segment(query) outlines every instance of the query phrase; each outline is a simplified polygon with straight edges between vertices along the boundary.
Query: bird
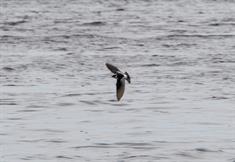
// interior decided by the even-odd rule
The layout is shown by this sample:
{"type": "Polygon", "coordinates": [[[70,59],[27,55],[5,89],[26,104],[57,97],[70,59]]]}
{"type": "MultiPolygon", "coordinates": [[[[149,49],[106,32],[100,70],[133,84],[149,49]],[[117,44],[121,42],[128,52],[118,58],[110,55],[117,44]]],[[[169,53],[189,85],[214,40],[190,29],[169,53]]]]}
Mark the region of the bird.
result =
{"type": "Polygon", "coordinates": [[[124,93],[125,89],[125,81],[126,79],[129,84],[131,83],[131,79],[129,74],[126,72],[124,73],[115,66],[109,63],[105,63],[106,67],[113,73],[115,74],[111,76],[116,79],[117,79],[116,84],[116,96],[118,101],[120,101],[120,100],[122,97],[124,93]]]}

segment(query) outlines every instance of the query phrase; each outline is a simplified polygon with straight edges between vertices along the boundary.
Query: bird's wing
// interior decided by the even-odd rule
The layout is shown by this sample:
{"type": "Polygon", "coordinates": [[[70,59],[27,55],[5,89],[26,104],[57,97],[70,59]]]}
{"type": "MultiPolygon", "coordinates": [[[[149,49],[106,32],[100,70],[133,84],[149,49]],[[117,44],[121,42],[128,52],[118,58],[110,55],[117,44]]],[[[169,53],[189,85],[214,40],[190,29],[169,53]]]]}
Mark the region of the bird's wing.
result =
{"type": "Polygon", "coordinates": [[[125,78],[124,77],[120,79],[117,79],[116,88],[116,92],[117,100],[119,101],[122,97],[124,93],[125,89],[125,78]]]}
{"type": "Polygon", "coordinates": [[[108,69],[113,73],[116,74],[118,70],[119,72],[120,70],[118,68],[108,63],[105,64],[108,69]]]}

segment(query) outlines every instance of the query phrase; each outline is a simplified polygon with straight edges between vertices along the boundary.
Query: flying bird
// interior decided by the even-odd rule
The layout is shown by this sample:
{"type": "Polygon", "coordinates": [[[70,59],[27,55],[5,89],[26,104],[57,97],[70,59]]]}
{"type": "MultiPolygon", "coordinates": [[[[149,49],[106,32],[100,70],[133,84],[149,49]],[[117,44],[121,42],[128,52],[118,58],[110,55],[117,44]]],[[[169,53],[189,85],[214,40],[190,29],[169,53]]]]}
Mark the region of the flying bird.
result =
{"type": "Polygon", "coordinates": [[[126,72],[124,73],[118,69],[118,68],[111,64],[107,63],[105,64],[108,69],[113,73],[115,74],[112,77],[116,79],[117,79],[116,86],[116,96],[118,101],[120,101],[120,100],[122,97],[124,93],[125,89],[125,80],[127,80],[129,84],[130,82],[131,84],[131,80],[129,74],[126,72]]]}

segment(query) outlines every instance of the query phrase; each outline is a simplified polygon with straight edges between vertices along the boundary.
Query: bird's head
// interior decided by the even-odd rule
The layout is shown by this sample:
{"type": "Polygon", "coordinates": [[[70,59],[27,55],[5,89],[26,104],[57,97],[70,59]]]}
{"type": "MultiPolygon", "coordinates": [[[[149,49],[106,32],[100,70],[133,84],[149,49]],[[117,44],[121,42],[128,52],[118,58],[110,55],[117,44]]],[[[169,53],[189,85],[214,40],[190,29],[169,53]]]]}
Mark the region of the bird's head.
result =
{"type": "Polygon", "coordinates": [[[125,79],[129,82],[127,83],[131,83],[131,79],[128,73],[126,72],[125,71],[126,78],[125,79]]]}

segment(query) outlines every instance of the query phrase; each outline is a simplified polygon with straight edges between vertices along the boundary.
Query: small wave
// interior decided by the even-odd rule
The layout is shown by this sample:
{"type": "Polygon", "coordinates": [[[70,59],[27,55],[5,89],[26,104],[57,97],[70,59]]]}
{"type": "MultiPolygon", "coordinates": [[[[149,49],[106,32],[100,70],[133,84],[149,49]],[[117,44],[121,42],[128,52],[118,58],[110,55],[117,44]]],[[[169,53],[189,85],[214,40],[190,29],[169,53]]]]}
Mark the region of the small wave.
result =
{"type": "Polygon", "coordinates": [[[13,71],[15,70],[15,69],[11,67],[3,67],[2,69],[6,71],[10,71],[8,72],[13,71]]]}
{"type": "Polygon", "coordinates": [[[95,145],[90,145],[84,146],[80,146],[72,147],[75,149],[80,149],[93,148],[115,148],[115,147],[108,144],[97,144],[95,145]]]}
{"type": "Polygon", "coordinates": [[[38,105],[31,105],[27,106],[27,108],[46,108],[46,106],[38,105]]]}
{"type": "Polygon", "coordinates": [[[8,120],[22,120],[22,118],[20,118],[14,117],[16,118],[11,117],[13,118],[8,118],[8,120]]]}
{"type": "Polygon", "coordinates": [[[210,23],[209,26],[231,26],[229,25],[234,26],[235,24],[235,23],[231,23],[233,22],[229,23],[210,23]]]}
{"type": "Polygon", "coordinates": [[[66,94],[68,95],[64,95],[64,97],[68,97],[81,96],[83,94],[66,94]]]}
{"type": "Polygon", "coordinates": [[[25,20],[18,20],[20,21],[16,21],[6,22],[4,23],[5,25],[14,26],[28,22],[25,20]]]}
{"type": "Polygon", "coordinates": [[[134,155],[130,156],[124,157],[124,159],[129,159],[138,158],[136,159],[143,158],[149,158],[151,156],[147,155],[134,155]]]}
{"type": "Polygon", "coordinates": [[[58,51],[68,51],[68,49],[64,47],[61,47],[54,50],[58,51]]]}
{"type": "Polygon", "coordinates": [[[179,33],[183,34],[181,33],[186,33],[187,31],[188,30],[180,29],[176,29],[172,30],[170,32],[179,33]]]}
{"type": "Polygon", "coordinates": [[[66,156],[62,155],[58,155],[57,157],[56,155],[56,158],[61,159],[73,159],[73,158],[66,156]]]}
{"type": "Polygon", "coordinates": [[[61,139],[56,139],[54,140],[49,140],[45,142],[54,143],[65,143],[67,142],[61,139]]]}
{"type": "Polygon", "coordinates": [[[105,110],[95,109],[89,109],[84,111],[91,112],[103,112],[105,110]]]}
{"type": "Polygon", "coordinates": [[[112,50],[117,49],[122,49],[119,47],[114,47],[116,46],[112,47],[105,47],[97,50],[100,51],[112,50]]]}
{"type": "Polygon", "coordinates": [[[222,24],[218,23],[213,23],[209,24],[209,26],[220,26],[222,24]]]}
{"type": "Polygon", "coordinates": [[[183,37],[187,38],[189,37],[192,38],[218,38],[216,37],[220,38],[223,37],[221,38],[226,38],[235,37],[235,35],[233,34],[173,34],[166,36],[169,38],[181,38],[179,37],[185,38],[183,37]]]}
{"type": "Polygon", "coordinates": [[[145,64],[140,66],[144,67],[156,67],[161,65],[158,64],[145,64]]]}
{"type": "Polygon", "coordinates": [[[187,48],[197,46],[197,44],[195,43],[180,43],[176,44],[162,44],[163,47],[168,48],[175,48],[182,47],[187,48]]]}
{"type": "Polygon", "coordinates": [[[13,67],[6,66],[1,69],[5,71],[8,72],[12,72],[22,70],[26,70],[28,67],[28,65],[16,65],[13,67]]]}
{"type": "Polygon", "coordinates": [[[17,103],[11,102],[0,102],[0,105],[17,105],[17,103]]]}
{"type": "Polygon", "coordinates": [[[28,156],[20,158],[22,160],[32,160],[37,159],[37,161],[40,160],[38,161],[42,160],[46,160],[48,158],[43,154],[35,154],[37,155],[28,156]]]}
{"type": "Polygon", "coordinates": [[[90,105],[96,105],[96,103],[92,101],[90,101],[80,100],[81,103],[84,103],[90,105]]]}
{"type": "Polygon", "coordinates": [[[149,149],[147,150],[152,149],[158,148],[157,147],[149,143],[138,143],[132,142],[134,143],[130,142],[117,142],[119,143],[114,143],[114,145],[118,145],[116,146],[121,147],[119,146],[127,148],[140,149],[144,149],[142,150],[149,149]]]}
{"type": "Polygon", "coordinates": [[[170,56],[162,55],[155,54],[151,56],[153,57],[166,58],[166,59],[171,58],[175,58],[177,56],[173,55],[168,55],[170,56]]]}
{"type": "Polygon", "coordinates": [[[102,26],[106,25],[106,23],[101,21],[96,21],[92,22],[84,23],[81,25],[90,26],[102,26]]]}
{"type": "Polygon", "coordinates": [[[175,154],[177,155],[190,158],[198,158],[188,153],[184,152],[180,152],[180,153],[175,154]]]}
{"type": "Polygon", "coordinates": [[[40,110],[30,109],[26,109],[24,110],[20,110],[17,112],[35,112],[40,110]]]}
{"type": "Polygon", "coordinates": [[[116,11],[125,11],[125,9],[123,8],[120,8],[116,9],[116,11]]]}
{"type": "Polygon", "coordinates": [[[75,149],[79,149],[94,148],[124,148],[122,147],[126,148],[141,149],[147,149],[152,148],[150,149],[155,149],[156,147],[151,144],[147,143],[139,143],[123,142],[119,142],[117,143],[110,143],[112,144],[106,143],[95,143],[94,145],[90,145],[80,146],[72,147],[75,149]]]}
{"type": "Polygon", "coordinates": [[[5,86],[19,86],[15,84],[4,84],[6,85],[2,85],[5,86]]]}
{"type": "Polygon", "coordinates": [[[43,141],[43,139],[35,139],[31,140],[27,139],[23,139],[25,140],[18,140],[18,142],[32,143],[34,143],[43,141]]]}
{"type": "Polygon", "coordinates": [[[71,106],[76,104],[72,103],[58,103],[58,106],[63,106],[61,107],[67,106],[71,106]]]}
{"type": "Polygon", "coordinates": [[[118,107],[130,105],[126,103],[117,103],[115,104],[110,104],[113,106],[118,106],[118,107]]]}
{"type": "Polygon", "coordinates": [[[33,131],[46,132],[59,133],[64,133],[64,131],[63,130],[51,129],[34,129],[33,131]]]}
{"type": "Polygon", "coordinates": [[[215,100],[221,100],[230,99],[228,97],[220,96],[212,96],[211,98],[215,100]]]}
{"type": "MultiPolygon", "coordinates": [[[[93,93],[95,92],[88,92],[86,93],[72,93],[64,95],[63,97],[70,97],[85,96],[92,96],[106,94],[110,94],[113,92],[102,92],[104,93],[99,92],[93,93]]],[[[102,101],[96,100],[97,102],[101,102],[102,101]]],[[[83,100],[80,101],[83,102],[83,100]]]]}
{"type": "Polygon", "coordinates": [[[211,150],[204,148],[196,148],[195,151],[202,152],[224,152],[221,150],[211,150]]]}

